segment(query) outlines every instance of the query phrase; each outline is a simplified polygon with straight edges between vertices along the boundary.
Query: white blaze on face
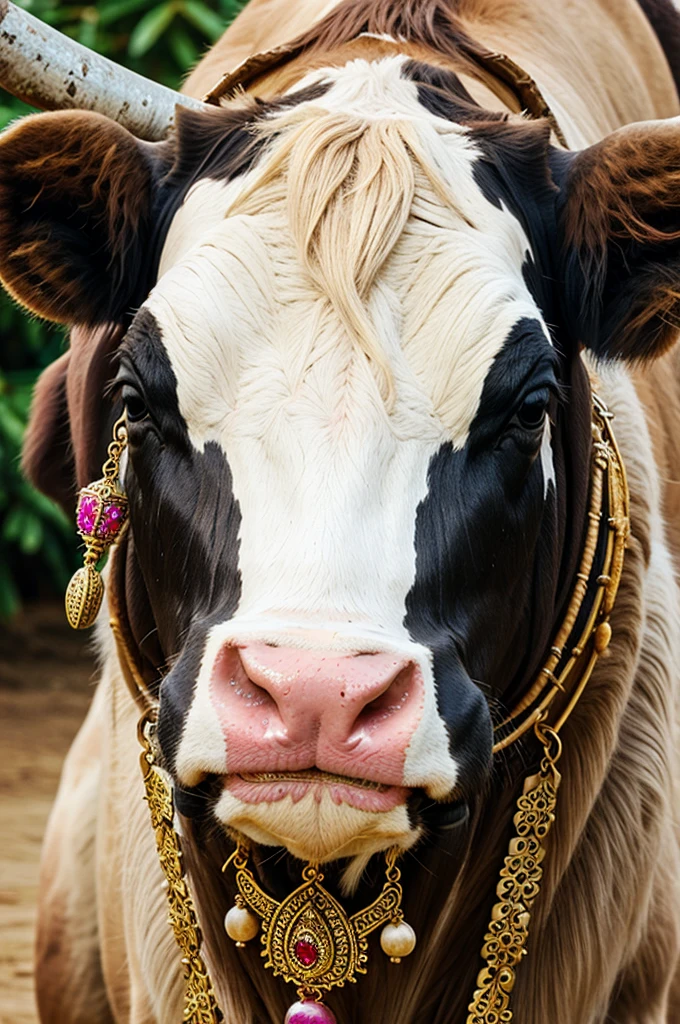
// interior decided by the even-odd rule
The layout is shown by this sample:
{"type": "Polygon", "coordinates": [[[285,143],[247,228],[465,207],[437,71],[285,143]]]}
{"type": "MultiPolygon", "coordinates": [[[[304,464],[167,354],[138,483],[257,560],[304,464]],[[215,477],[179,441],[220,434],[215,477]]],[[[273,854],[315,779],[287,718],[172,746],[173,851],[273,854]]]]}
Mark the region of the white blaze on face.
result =
{"type": "MultiPolygon", "coordinates": [[[[372,64],[361,61],[319,74],[335,83],[314,108],[324,115],[408,121],[414,128],[424,156],[454,200],[448,207],[422,171],[416,170],[414,200],[404,230],[376,276],[367,303],[370,321],[393,378],[395,398],[389,410],[381,395],[371,362],[303,263],[289,223],[285,188],[269,183],[270,200],[257,212],[239,212],[238,196],[261,172],[261,166],[227,186],[205,181],[193,188],[174,220],[162,258],[162,276],[145,305],[156,318],[177,379],[179,406],[196,449],[215,441],[227,458],[241,515],[238,561],[243,591],[235,619],[211,630],[177,758],[178,777],[189,785],[203,772],[225,773],[230,759],[209,693],[212,664],[225,643],[248,636],[290,644],[297,626],[306,628],[299,645],[314,647],[313,629],[323,629],[327,650],[398,650],[418,664],[426,684],[422,715],[407,752],[403,785],[421,787],[440,800],[454,786],[458,772],[438,710],[429,653],[411,640],[404,627],[405,601],[415,579],[414,531],[418,506],[427,494],[429,461],[445,442],[464,447],[490,366],[518,319],[541,317],[521,275],[528,241],[515,217],[486,200],[472,176],[476,152],[465,129],[431,117],[418,102],[415,84],[400,78],[401,58],[372,64]]],[[[356,834],[365,835],[364,849],[389,841],[409,845],[415,835],[405,814],[361,819],[362,812],[302,801],[283,810],[242,804],[225,794],[220,813],[259,841],[284,842],[299,855],[323,859],[343,844],[357,854],[356,834]]],[[[546,488],[552,462],[548,455],[541,451],[546,488]]]]}

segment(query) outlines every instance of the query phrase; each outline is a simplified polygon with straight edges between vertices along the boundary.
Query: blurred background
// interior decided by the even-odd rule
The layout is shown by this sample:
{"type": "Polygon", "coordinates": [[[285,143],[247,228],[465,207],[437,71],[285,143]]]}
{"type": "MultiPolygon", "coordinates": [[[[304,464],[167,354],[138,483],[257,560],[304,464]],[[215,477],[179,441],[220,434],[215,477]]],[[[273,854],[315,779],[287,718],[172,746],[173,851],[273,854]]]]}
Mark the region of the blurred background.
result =
{"type": "MultiPolygon", "coordinates": [[[[63,613],[63,592],[80,559],[73,525],[60,509],[32,488],[20,475],[20,454],[34,383],[41,370],[62,352],[68,343],[64,331],[24,315],[0,288],[0,838],[0,1024],[37,1024],[33,993],[32,953],[39,854],[47,816],[57,788],[62,761],[91,698],[95,667],[87,636],[68,630],[63,613]]],[[[18,0],[18,5],[88,47],[155,80],[177,88],[198,59],[221,34],[243,6],[243,0],[113,0],[87,5],[65,5],[52,0],[18,0]]],[[[0,90],[0,130],[32,109],[0,90]]]]}
{"type": "MultiPolygon", "coordinates": [[[[0,622],[10,620],[25,603],[62,593],[77,562],[73,529],[63,513],[21,479],[19,455],[34,382],[39,372],[59,355],[66,343],[63,331],[28,317],[0,289],[0,622]]],[[[212,42],[216,41],[243,5],[239,0],[105,0],[97,5],[63,5],[50,0],[20,0],[18,5],[88,47],[155,80],[176,88],[212,42]]],[[[0,90],[0,130],[32,109],[0,90]]]]}

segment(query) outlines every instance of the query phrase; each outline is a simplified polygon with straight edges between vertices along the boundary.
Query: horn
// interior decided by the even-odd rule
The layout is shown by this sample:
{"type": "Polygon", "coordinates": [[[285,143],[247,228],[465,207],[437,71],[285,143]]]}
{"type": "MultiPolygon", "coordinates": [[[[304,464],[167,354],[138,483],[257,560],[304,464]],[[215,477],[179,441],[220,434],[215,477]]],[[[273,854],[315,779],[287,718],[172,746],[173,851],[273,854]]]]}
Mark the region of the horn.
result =
{"type": "Polygon", "coordinates": [[[198,100],[151,81],[97,54],[42,22],[8,0],[0,0],[0,86],[16,97],[43,110],[66,109],[84,109],[98,112],[116,121],[139,138],[149,141],[158,141],[165,137],[172,123],[176,104],[198,109],[206,109],[207,105],[198,100]]]}

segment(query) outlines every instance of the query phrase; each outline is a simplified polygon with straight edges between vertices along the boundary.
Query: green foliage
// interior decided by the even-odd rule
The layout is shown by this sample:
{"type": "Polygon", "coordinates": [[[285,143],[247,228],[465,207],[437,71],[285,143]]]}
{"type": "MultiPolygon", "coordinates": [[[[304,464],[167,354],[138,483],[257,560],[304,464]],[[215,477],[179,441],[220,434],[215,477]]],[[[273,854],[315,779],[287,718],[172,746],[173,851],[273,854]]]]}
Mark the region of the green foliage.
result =
{"type": "MultiPolygon", "coordinates": [[[[67,344],[62,331],[25,315],[0,288],[0,620],[14,614],[22,600],[62,591],[78,562],[76,538],[72,524],[60,509],[28,485],[21,475],[19,466],[20,452],[34,383],[41,370],[56,358],[67,344]]],[[[152,79],[177,88],[184,76],[242,8],[244,0],[109,0],[89,5],[65,5],[52,0],[18,0],[20,6],[88,47],[152,79]]],[[[0,89],[0,129],[32,110],[0,89]]]]}

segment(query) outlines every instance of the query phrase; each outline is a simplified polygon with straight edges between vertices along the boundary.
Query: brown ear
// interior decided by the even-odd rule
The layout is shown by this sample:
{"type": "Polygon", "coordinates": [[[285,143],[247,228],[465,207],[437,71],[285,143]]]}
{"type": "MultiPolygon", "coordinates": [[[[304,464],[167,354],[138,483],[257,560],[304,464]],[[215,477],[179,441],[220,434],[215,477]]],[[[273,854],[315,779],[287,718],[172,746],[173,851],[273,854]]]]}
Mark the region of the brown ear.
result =
{"type": "Polygon", "coordinates": [[[110,440],[112,424],[121,410],[102,397],[115,371],[113,359],[124,334],[124,325],[106,324],[95,328],[75,327],[71,333],[71,348],[41,374],[35,389],[29,422],[24,440],[22,465],[25,474],[36,487],[59,503],[69,513],[73,511],[77,489],[100,476],[107,446],[110,440]]]}
{"type": "Polygon", "coordinates": [[[93,324],[116,318],[136,300],[148,242],[152,194],[152,172],[151,147],[135,139],[129,132],[104,116],[88,112],[58,112],[27,116],[0,136],[0,278],[13,297],[37,314],[58,322],[93,324]]]}
{"type": "Polygon", "coordinates": [[[67,403],[67,379],[71,353],[66,352],[47,368],[41,375],[35,388],[28,427],[24,438],[22,464],[25,475],[40,490],[68,510],[72,510],[75,492],[75,473],[67,403]]]}
{"type": "Polygon", "coordinates": [[[565,315],[578,339],[600,356],[640,360],[659,355],[675,341],[680,323],[680,118],[632,124],[611,134],[597,144],[577,154],[553,154],[555,178],[560,187],[561,274],[565,315]]]}

